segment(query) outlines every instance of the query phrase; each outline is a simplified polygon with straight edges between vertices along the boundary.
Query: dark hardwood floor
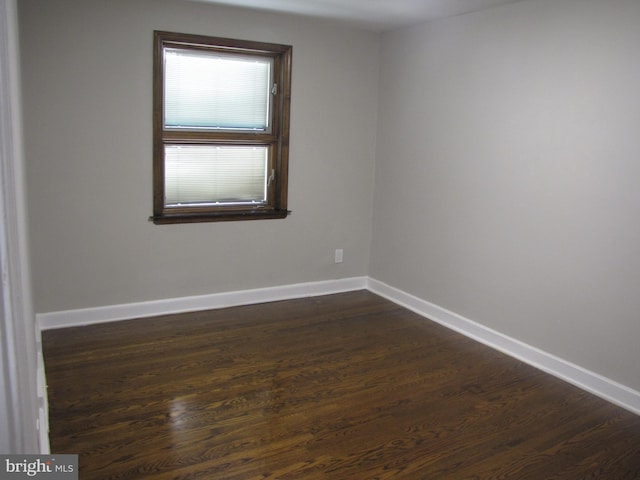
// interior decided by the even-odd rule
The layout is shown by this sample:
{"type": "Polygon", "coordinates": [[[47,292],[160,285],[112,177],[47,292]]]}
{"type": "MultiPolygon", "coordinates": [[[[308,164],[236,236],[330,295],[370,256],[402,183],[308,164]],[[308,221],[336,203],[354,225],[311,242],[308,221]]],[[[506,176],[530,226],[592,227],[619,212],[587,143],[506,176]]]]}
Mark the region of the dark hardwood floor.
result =
{"type": "Polygon", "coordinates": [[[43,340],[50,409],[50,437],[52,453],[80,453],[80,479],[333,479],[506,479],[557,480],[584,479],[640,479],[640,418],[546,374],[444,328],[368,292],[360,291],[321,297],[43,332],[43,340]]]}

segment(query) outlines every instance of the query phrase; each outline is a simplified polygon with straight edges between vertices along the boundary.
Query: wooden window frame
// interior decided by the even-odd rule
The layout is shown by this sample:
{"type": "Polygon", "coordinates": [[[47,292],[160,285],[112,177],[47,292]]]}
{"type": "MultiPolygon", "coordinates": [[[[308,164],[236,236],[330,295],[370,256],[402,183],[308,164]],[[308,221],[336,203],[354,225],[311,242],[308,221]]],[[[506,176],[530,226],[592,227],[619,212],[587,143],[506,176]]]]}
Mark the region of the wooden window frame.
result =
{"type": "Polygon", "coordinates": [[[288,174],[292,47],[287,45],[160,31],[154,31],[153,112],[153,223],[160,224],[206,222],[285,218],[290,213],[287,209],[288,174]],[[164,127],[164,48],[175,48],[246,54],[272,58],[274,62],[274,81],[277,85],[277,91],[273,97],[271,132],[239,131],[225,131],[201,129],[173,129],[164,127]],[[242,204],[236,205],[203,205],[167,206],[165,202],[165,145],[252,145],[269,147],[269,166],[274,175],[267,188],[267,202],[259,205],[242,204]]]}

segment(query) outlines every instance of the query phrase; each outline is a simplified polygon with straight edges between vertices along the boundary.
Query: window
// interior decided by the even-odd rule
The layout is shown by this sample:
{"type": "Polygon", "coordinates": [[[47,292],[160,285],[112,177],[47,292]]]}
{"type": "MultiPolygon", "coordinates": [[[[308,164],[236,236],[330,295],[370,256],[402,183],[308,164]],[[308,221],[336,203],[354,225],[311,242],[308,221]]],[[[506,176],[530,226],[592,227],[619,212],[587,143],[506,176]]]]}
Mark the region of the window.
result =
{"type": "Polygon", "coordinates": [[[163,32],[154,32],[154,162],[153,166],[154,192],[154,224],[277,218],[287,217],[287,186],[289,138],[289,114],[291,83],[291,47],[285,45],[163,32]]]}

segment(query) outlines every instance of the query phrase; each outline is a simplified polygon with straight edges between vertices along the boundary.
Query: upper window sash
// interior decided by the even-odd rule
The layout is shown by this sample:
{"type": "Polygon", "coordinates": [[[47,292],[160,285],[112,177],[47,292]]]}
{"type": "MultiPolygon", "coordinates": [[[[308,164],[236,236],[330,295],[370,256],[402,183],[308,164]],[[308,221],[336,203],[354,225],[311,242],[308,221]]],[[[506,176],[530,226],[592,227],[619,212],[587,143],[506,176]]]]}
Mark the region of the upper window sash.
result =
{"type": "Polygon", "coordinates": [[[273,90],[274,82],[274,59],[269,57],[205,50],[198,50],[170,47],[163,50],[164,72],[163,110],[164,114],[163,125],[165,130],[203,130],[272,133],[273,90]]]}

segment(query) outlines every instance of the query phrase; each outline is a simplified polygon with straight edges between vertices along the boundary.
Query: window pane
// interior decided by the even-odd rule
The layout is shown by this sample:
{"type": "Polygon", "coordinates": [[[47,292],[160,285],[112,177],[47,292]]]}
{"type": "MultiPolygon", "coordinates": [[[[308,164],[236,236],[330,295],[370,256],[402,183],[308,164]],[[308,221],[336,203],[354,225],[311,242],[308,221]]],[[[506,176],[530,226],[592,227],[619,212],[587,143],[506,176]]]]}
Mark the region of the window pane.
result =
{"type": "Polygon", "coordinates": [[[165,127],[180,128],[234,129],[268,131],[270,127],[268,120],[269,112],[272,60],[268,58],[206,52],[189,51],[167,48],[165,52],[165,90],[164,95],[165,127]]]}
{"type": "Polygon", "coordinates": [[[266,203],[266,195],[268,146],[253,147],[245,146],[179,146],[171,145],[165,147],[165,206],[249,203],[266,203]]]}

